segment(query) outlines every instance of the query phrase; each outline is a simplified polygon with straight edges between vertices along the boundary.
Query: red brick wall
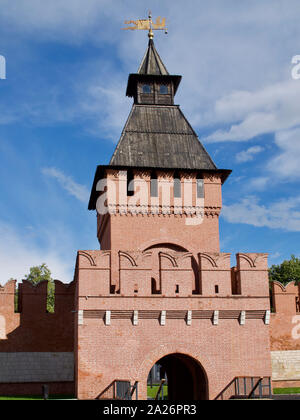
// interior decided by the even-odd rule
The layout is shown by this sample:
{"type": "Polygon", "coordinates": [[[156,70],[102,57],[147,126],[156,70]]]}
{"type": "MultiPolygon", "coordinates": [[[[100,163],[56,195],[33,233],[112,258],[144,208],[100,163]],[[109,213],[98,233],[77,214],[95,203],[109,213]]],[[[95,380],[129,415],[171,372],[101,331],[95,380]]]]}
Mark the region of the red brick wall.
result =
{"type": "Polygon", "coordinates": [[[156,253],[142,252],[120,252],[118,265],[114,267],[114,272],[119,273],[119,279],[115,279],[116,284],[121,280],[120,293],[109,294],[109,274],[110,262],[107,251],[80,251],[77,262],[79,326],[77,325],[77,340],[75,347],[77,351],[76,376],[77,394],[79,398],[95,398],[115,379],[139,381],[139,394],[141,399],[146,398],[146,383],[149,370],[162,357],[171,353],[182,353],[191,357],[201,364],[208,378],[210,399],[214,398],[235,376],[271,376],[269,328],[264,321],[265,312],[269,309],[268,282],[265,254],[247,254],[247,259],[237,256],[238,270],[243,271],[241,277],[242,289],[246,293],[241,295],[232,295],[231,284],[231,271],[228,254],[207,253],[194,256],[198,267],[192,267],[192,253],[167,250],[164,246],[157,244],[156,253]],[[160,325],[159,316],[150,319],[144,311],[155,311],[159,314],[162,310],[179,312],[192,311],[225,311],[226,317],[219,320],[218,325],[213,325],[212,319],[192,319],[192,324],[188,326],[185,319],[166,319],[166,325],[160,325]],[[151,294],[149,285],[152,277],[158,279],[157,284],[162,287],[162,294],[151,294]],[[195,279],[195,271],[203,285],[203,294],[193,294],[193,286],[195,279]],[[243,311],[257,311],[255,318],[247,315],[245,325],[241,325],[238,316],[243,311]],[[131,312],[135,310],[147,317],[138,320],[138,325],[133,325],[131,312]],[[114,314],[110,324],[106,326],[103,314],[107,310],[114,314]],[[212,280],[219,283],[219,294],[209,285],[212,280]],[[174,287],[175,283],[179,284],[179,293],[175,293],[174,287]],[[250,290],[252,280],[258,287],[250,290]],[[137,294],[133,289],[135,284],[139,285],[137,294]],[[160,256],[161,260],[154,260],[160,256]]]}
{"type": "MultiPolygon", "coordinates": [[[[14,309],[15,281],[9,281],[5,285],[0,287],[0,352],[6,353],[7,352],[73,352],[74,348],[74,304],[75,283],[65,284],[59,281],[55,281],[55,313],[47,313],[46,309],[47,291],[47,282],[42,282],[35,286],[29,282],[24,280],[19,286],[19,294],[20,312],[16,314],[14,309]]],[[[6,384],[0,383],[0,394],[24,394],[41,393],[39,384],[6,384]]],[[[65,393],[69,394],[74,388],[74,383],[59,384],[55,383],[51,384],[51,392],[56,393],[65,393]]]]}
{"type": "Polygon", "coordinates": [[[64,284],[59,281],[55,281],[55,313],[47,313],[46,309],[47,291],[47,282],[42,282],[35,286],[28,281],[24,281],[20,284],[19,291],[19,297],[21,304],[21,313],[14,313],[14,306],[15,281],[8,282],[5,286],[0,288],[0,314],[6,319],[6,340],[0,340],[0,351],[3,352],[13,351],[32,352],[38,351],[43,352],[64,352],[73,351],[74,343],[74,299],[75,283],[64,284]]]}
{"type": "Polygon", "coordinates": [[[275,351],[290,350],[300,350],[300,315],[299,308],[296,307],[296,298],[300,299],[300,286],[296,286],[293,282],[289,284],[285,287],[278,282],[272,282],[272,293],[275,312],[271,314],[270,332],[271,334],[271,349],[275,351]],[[299,334],[299,338],[295,338],[298,336],[299,334]]]}

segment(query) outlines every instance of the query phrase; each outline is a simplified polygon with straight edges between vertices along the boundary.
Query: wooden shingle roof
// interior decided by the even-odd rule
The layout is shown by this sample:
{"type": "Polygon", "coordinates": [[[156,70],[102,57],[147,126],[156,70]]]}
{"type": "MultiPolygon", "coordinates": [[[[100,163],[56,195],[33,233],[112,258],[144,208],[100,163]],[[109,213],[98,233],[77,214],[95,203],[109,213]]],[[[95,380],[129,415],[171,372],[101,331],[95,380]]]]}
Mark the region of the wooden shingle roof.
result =
{"type": "Polygon", "coordinates": [[[138,70],[138,74],[157,75],[169,75],[169,74],[156,49],[154,45],[154,43],[152,39],[150,39],[149,42],[148,47],[145,54],[143,58],[140,66],[138,70]]]}
{"type": "Polygon", "coordinates": [[[150,167],[207,170],[218,169],[203,146],[199,141],[196,134],[186,119],[178,106],[140,105],[134,104],[117,146],[110,162],[111,166],[150,167]]]}

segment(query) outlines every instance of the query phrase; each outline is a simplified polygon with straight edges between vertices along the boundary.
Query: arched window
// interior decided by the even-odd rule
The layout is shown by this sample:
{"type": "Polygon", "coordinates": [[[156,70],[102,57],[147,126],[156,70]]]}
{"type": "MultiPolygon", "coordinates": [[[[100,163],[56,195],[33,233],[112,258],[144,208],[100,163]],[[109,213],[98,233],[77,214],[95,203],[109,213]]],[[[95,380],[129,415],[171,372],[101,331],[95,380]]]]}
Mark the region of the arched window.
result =
{"type": "Polygon", "coordinates": [[[151,93],[151,86],[149,85],[143,85],[142,90],[142,92],[147,94],[151,93]]]}

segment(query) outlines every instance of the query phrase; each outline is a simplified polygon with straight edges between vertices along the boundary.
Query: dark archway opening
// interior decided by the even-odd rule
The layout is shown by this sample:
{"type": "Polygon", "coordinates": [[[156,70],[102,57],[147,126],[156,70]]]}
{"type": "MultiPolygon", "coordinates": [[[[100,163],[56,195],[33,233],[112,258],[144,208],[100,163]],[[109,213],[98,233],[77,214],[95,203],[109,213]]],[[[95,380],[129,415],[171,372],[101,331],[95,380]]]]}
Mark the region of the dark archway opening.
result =
{"type": "Polygon", "coordinates": [[[202,366],[193,358],[184,354],[178,353],[173,353],[158,360],[150,372],[148,378],[148,388],[152,382],[158,384],[162,378],[166,379],[165,385],[167,389],[163,395],[167,395],[167,399],[172,401],[179,400],[208,400],[208,386],[206,374],[202,366]]]}

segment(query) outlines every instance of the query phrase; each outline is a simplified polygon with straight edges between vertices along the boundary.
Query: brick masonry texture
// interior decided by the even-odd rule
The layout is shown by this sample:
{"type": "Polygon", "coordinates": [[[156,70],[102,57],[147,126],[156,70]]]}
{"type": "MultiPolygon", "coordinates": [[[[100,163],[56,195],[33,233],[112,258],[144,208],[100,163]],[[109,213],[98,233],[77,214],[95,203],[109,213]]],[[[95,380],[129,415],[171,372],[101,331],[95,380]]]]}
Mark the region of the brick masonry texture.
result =
{"type": "Polygon", "coordinates": [[[235,266],[231,268],[230,253],[220,253],[218,215],[221,209],[221,184],[218,177],[207,177],[204,183],[206,196],[210,198],[205,211],[203,223],[194,226],[185,224],[188,214],[179,215],[123,215],[119,213],[98,217],[98,236],[103,249],[78,251],[74,280],[69,286],[56,280],[55,314],[46,312],[47,283],[32,286],[27,280],[19,285],[19,312],[14,312],[15,281],[10,281],[0,288],[0,365],[1,373],[0,394],[22,394],[40,393],[43,382],[49,383],[51,393],[76,393],[78,398],[96,398],[116,379],[139,381],[139,398],[146,399],[146,381],[151,367],[162,357],[172,354],[184,355],[201,367],[208,398],[212,399],[236,376],[272,376],[276,386],[299,383],[298,373],[300,344],[299,287],[292,284],[284,287],[274,282],[272,293],[272,300],[275,311],[267,322],[270,306],[267,255],[259,253],[237,253],[235,266]]]}
{"type": "Polygon", "coordinates": [[[0,383],[12,382],[13,383],[48,382],[70,382],[74,381],[74,357],[73,352],[16,352],[2,352],[0,355],[0,383]]]}

